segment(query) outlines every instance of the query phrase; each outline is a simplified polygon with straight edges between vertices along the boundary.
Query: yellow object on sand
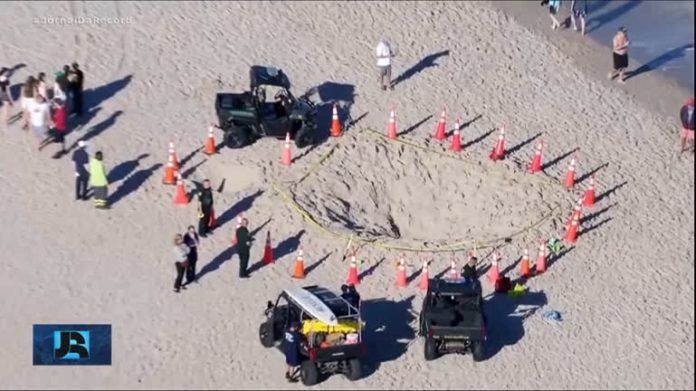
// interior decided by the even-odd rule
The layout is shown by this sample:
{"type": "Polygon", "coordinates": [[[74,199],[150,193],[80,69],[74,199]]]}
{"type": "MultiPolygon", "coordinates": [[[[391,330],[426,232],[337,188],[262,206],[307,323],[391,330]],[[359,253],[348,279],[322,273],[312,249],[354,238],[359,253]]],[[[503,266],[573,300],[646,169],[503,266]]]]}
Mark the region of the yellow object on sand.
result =
{"type": "Polygon", "coordinates": [[[302,333],[306,335],[313,333],[323,332],[324,333],[356,333],[359,329],[359,325],[357,321],[353,321],[349,320],[339,321],[338,326],[331,326],[327,324],[317,320],[308,320],[303,322],[302,329],[302,333]]]}
{"type": "Polygon", "coordinates": [[[520,283],[516,283],[512,290],[508,291],[509,296],[513,297],[514,298],[518,298],[522,296],[526,293],[526,288],[522,285],[520,283]]]}

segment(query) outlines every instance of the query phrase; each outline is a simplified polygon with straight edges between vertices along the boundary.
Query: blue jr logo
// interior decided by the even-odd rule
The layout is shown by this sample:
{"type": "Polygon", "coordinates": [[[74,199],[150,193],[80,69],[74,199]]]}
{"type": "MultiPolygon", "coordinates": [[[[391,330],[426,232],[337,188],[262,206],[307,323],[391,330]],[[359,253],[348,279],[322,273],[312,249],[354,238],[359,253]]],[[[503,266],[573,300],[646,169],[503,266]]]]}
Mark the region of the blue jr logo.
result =
{"type": "Polygon", "coordinates": [[[77,331],[71,330],[69,331],[54,331],[54,357],[58,360],[74,360],[89,359],[90,353],[90,331],[77,331]]]}

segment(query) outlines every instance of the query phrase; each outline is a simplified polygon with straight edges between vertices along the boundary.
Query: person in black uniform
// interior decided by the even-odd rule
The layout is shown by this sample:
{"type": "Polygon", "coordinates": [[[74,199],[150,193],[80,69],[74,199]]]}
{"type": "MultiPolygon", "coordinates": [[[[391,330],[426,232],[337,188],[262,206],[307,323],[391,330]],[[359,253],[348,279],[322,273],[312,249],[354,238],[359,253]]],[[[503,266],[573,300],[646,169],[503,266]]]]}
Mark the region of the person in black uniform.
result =
{"type": "Polygon", "coordinates": [[[471,282],[478,279],[476,267],[478,260],[474,255],[470,254],[468,261],[464,266],[461,271],[461,275],[466,281],[471,282]]]}
{"type": "Polygon", "coordinates": [[[247,269],[250,255],[250,246],[253,239],[251,238],[247,227],[248,225],[248,218],[243,218],[241,222],[240,226],[235,233],[237,241],[236,245],[238,254],[240,259],[239,268],[239,278],[247,278],[249,277],[247,269]]]}
{"type": "Polygon", "coordinates": [[[86,150],[86,142],[81,139],[78,143],[78,148],[73,153],[72,157],[75,167],[76,182],[75,185],[75,200],[87,200],[88,198],[87,194],[89,181],[89,156],[86,150]]]}
{"type": "Polygon", "coordinates": [[[297,378],[294,375],[297,367],[301,365],[300,352],[300,347],[302,335],[298,330],[298,326],[297,322],[291,322],[288,329],[285,333],[285,336],[283,342],[283,350],[287,366],[285,377],[289,382],[296,382],[297,378]]]}
{"type": "Polygon", "coordinates": [[[199,238],[194,226],[189,226],[187,231],[184,235],[184,243],[188,246],[189,250],[188,257],[188,264],[186,270],[186,285],[196,281],[196,271],[197,253],[197,249],[199,242],[199,238]]]}
{"type": "Polygon", "coordinates": [[[79,67],[78,63],[73,62],[71,72],[74,76],[72,82],[70,83],[70,87],[72,91],[72,104],[73,110],[71,111],[78,116],[82,116],[83,112],[83,92],[84,74],[79,67]]]}
{"type": "Polygon", "coordinates": [[[357,291],[354,285],[350,284],[351,285],[345,285],[345,284],[340,287],[342,292],[341,297],[354,307],[359,310],[360,300],[360,296],[357,291]]]}
{"type": "Polygon", "coordinates": [[[203,180],[203,187],[200,192],[199,196],[200,206],[199,221],[199,225],[198,232],[201,237],[206,237],[210,230],[209,224],[212,212],[213,204],[213,195],[209,180],[203,180]]]}

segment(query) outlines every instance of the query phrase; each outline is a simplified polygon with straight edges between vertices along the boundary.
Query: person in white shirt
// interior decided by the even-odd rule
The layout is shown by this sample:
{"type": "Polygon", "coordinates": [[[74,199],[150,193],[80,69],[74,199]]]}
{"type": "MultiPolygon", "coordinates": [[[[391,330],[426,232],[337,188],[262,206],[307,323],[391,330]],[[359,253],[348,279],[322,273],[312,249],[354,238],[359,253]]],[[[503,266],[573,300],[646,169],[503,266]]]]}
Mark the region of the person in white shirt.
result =
{"type": "Polygon", "coordinates": [[[49,125],[51,121],[50,116],[50,108],[44,97],[40,96],[35,97],[35,102],[33,102],[29,105],[28,109],[30,117],[30,122],[32,130],[37,138],[38,138],[39,148],[40,149],[42,143],[47,136],[49,125]]]}
{"type": "Polygon", "coordinates": [[[379,71],[379,75],[380,85],[383,90],[389,89],[393,89],[391,82],[391,60],[394,55],[392,49],[390,45],[386,40],[382,39],[378,44],[376,48],[377,66],[379,71]]]}

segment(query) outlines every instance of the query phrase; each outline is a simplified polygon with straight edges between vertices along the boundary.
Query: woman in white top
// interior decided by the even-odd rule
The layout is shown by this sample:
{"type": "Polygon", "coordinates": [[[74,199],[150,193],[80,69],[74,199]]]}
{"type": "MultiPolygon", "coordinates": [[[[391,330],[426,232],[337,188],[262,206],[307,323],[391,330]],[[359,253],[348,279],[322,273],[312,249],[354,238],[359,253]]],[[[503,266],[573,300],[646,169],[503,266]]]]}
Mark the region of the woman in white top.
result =
{"type": "Polygon", "coordinates": [[[51,123],[50,114],[50,108],[45,99],[41,96],[36,96],[34,104],[33,102],[29,108],[31,126],[33,132],[38,139],[39,149],[41,149],[41,145],[48,135],[49,124],[51,123]]]}
{"type": "Polygon", "coordinates": [[[41,96],[45,99],[48,100],[47,89],[47,84],[45,81],[45,74],[46,73],[42,72],[38,74],[37,78],[36,89],[36,93],[41,96]]]}
{"type": "Polygon", "coordinates": [[[23,116],[23,122],[22,129],[27,130],[29,126],[30,114],[30,110],[34,103],[36,79],[30,75],[22,87],[22,95],[20,105],[22,110],[23,116]]]}

